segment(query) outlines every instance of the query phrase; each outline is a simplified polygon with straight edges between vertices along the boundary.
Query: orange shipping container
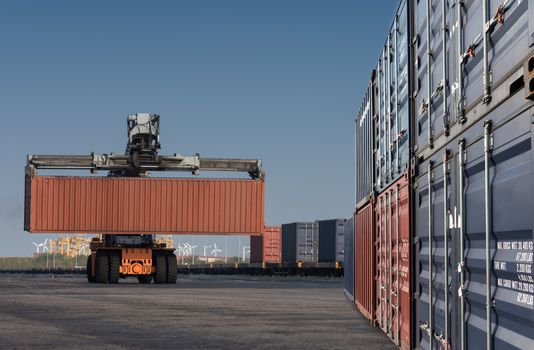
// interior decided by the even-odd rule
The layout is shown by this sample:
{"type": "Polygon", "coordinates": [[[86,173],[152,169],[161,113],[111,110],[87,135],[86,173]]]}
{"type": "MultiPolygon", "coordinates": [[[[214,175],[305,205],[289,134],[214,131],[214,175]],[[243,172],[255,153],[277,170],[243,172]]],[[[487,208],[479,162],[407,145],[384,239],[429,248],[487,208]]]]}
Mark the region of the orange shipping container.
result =
{"type": "Polygon", "coordinates": [[[373,323],[375,319],[375,310],[376,306],[375,293],[375,233],[373,200],[368,204],[356,212],[355,217],[355,227],[354,238],[355,246],[354,250],[355,292],[354,299],[357,307],[363,315],[373,323]]]}
{"type": "Polygon", "coordinates": [[[55,233],[148,234],[261,234],[264,226],[264,182],[259,180],[229,179],[153,178],[75,177],[47,176],[32,176],[26,186],[25,221],[25,230],[34,233],[50,232],[55,233]]]}
{"type": "Polygon", "coordinates": [[[376,323],[401,349],[411,349],[411,315],[410,292],[410,221],[408,177],[404,176],[384,190],[376,199],[375,209],[376,249],[376,323]]]}
{"type": "Polygon", "coordinates": [[[251,263],[281,263],[281,240],[282,230],[281,226],[266,226],[262,236],[255,236],[251,237],[250,259],[251,263]]]}

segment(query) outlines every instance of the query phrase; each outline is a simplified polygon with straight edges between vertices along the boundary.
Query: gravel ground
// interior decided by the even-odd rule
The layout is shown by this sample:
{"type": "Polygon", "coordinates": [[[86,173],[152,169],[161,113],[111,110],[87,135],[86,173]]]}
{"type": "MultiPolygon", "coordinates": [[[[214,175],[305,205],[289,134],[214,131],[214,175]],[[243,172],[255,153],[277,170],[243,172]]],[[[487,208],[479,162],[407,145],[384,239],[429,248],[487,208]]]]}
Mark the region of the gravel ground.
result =
{"type": "Polygon", "coordinates": [[[133,280],[125,280],[117,285],[104,285],[90,284],[80,276],[54,276],[0,275],[0,349],[57,349],[149,349],[162,348],[185,349],[395,349],[392,343],[378,330],[370,325],[345,298],[342,288],[342,281],[338,279],[228,276],[180,276],[177,285],[141,285],[133,280]]]}

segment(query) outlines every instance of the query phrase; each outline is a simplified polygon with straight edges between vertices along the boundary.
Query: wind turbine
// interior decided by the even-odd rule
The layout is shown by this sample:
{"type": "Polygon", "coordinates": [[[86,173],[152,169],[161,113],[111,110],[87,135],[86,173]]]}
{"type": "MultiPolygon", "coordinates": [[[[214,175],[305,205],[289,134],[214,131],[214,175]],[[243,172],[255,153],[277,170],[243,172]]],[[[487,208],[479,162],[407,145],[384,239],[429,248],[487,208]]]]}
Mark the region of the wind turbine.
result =
{"type": "Polygon", "coordinates": [[[184,242],[183,251],[184,255],[188,255],[187,256],[191,255],[191,246],[187,241],[185,244],[184,242]]]}
{"type": "MultiPolygon", "coordinates": [[[[207,254],[207,248],[211,248],[211,246],[209,245],[205,246],[207,245],[203,246],[204,250],[204,257],[205,257],[209,256],[207,254]]],[[[207,263],[209,259],[206,259],[206,261],[207,263]]]]}
{"type": "Polygon", "coordinates": [[[184,250],[186,249],[185,244],[183,247],[181,243],[178,243],[178,248],[177,246],[178,254],[179,256],[183,256],[184,254],[184,250]]]}
{"type": "Polygon", "coordinates": [[[250,256],[250,247],[248,246],[243,246],[243,262],[245,262],[247,254],[248,255],[250,256]]]}
{"type": "Polygon", "coordinates": [[[213,247],[214,245],[214,248],[210,254],[214,256],[215,257],[217,257],[217,253],[220,252],[222,252],[222,250],[218,249],[218,248],[215,242],[214,241],[213,247]]]}
{"type": "Polygon", "coordinates": [[[49,251],[48,246],[47,248],[46,244],[48,240],[46,237],[45,241],[38,244],[39,243],[32,242],[32,243],[36,248],[36,253],[40,253],[40,249],[41,247],[43,251],[49,251]]]}
{"type": "Polygon", "coordinates": [[[194,265],[194,259],[195,255],[194,254],[194,250],[199,246],[193,245],[192,245],[188,243],[188,246],[190,254],[192,257],[192,265],[194,265]]]}
{"type": "Polygon", "coordinates": [[[86,242],[82,242],[80,246],[80,254],[85,255],[89,255],[87,254],[88,244],[86,242]]]}

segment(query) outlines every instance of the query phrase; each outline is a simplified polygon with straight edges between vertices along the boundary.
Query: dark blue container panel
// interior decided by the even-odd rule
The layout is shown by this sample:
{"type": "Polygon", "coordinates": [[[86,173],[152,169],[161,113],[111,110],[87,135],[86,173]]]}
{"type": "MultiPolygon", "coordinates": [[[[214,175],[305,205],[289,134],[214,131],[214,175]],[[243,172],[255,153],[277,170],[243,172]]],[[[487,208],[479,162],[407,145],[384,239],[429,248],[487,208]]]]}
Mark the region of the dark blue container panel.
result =
{"type": "MultiPolygon", "coordinates": [[[[491,310],[492,334],[495,349],[521,349],[534,348],[534,324],[532,319],[533,309],[534,283],[532,272],[533,236],[532,237],[534,205],[532,191],[534,183],[531,123],[528,112],[493,131],[494,148],[491,154],[490,178],[491,232],[491,300],[494,305],[491,310]]],[[[483,140],[479,140],[466,149],[465,185],[463,189],[465,204],[466,261],[465,266],[466,275],[465,292],[468,306],[466,310],[466,346],[473,348],[479,346],[486,335],[485,322],[479,322],[486,319],[485,265],[484,174],[483,140]]]]}
{"type": "MultiPolygon", "coordinates": [[[[456,235],[450,225],[450,212],[454,205],[452,191],[454,178],[450,176],[455,171],[455,164],[453,159],[446,159],[447,171],[443,170],[443,161],[440,156],[433,160],[430,171],[432,175],[430,184],[428,180],[429,161],[420,166],[420,176],[416,179],[415,204],[415,227],[417,247],[416,255],[418,260],[416,275],[417,280],[416,289],[417,301],[416,305],[417,315],[417,324],[421,348],[429,348],[428,330],[433,329],[435,334],[442,334],[444,338],[450,341],[457,338],[455,329],[450,326],[455,323],[455,306],[457,302],[455,295],[450,293],[446,302],[446,290],[457,290],[455,270],[457,260],[456,256],[457,252],[453,247],[456,243],[456,235]],[[445,255],[445,239],[447,239],[448,250],[445,255]],[[432,275],[430,275],[429,261],[432,261],[432,275]],[[433,307],[429,310],[429,299],[433,307]],[[447,211],[445,214],[445,205],[447,205],[447,211]],[[430,228],[432,233],[429,238],[430,228]],[[447,193],[445,198],[445,189],[447,193]]],[[[440,345],[434,340],[434,347],[439,349],[440,345]]]]}
{"type": "Polygon", "coordinates": [[[346,296],[352,301],[354,300],[354,288],[355,274],[354,263],[354,218],[352,217],[346,221],[344,240],[344,256],[345,260],[343,265],[344,267],[344,288],[346,296]]]}
{"type": "Polygon", "coordinates": [[[336,228],[337,220],[323,220],[323,221],[317,221],[319,233],[318,262],[335,262],[336,256],[336,228]]]}
{"type": "Polygon", "coordinates": [[[344,263],[344,238],[346,230],[346,219],[338,219],[336,223],[336,257],[335,261],[338,262],[344,263]]]}
{"type": "Polygon", "coordinates": [[[282,261],[285,263],[308,262],[318,262],[318,227],[316,222],[299,222],[297,223],[286,224],[282,225],[282,261]]]}
{"type": "Polygon", "coordinates": [[[460,350],[463,341],[465,348],[485,348],[487,340],[494,349],[534,349],[534,285],[533,264],[534,197],[534,165],[532,147],[532,116],[534,112],[531,101],[526,100],[523,93],[518,92],[488,115],[446,146],[447,157],[440,153],[418,165],[418,173],[415,183],[416,282],[416,301],[414,305],[416,341],[420,349],[429,349],[431,338],[435,349],[445,345],[460,350]],[[489,224],[490,318],[491,330],[487,339],[486,312],[486,202],[490,207],[489,224]],[[488,186],[485,182],[484,131],[485,120],[489,122],[487,141],[490,148],[488,155],[488,186]],[[448,289],[448,309],[445,313],[445,295],[448,289]],[[449,248],[446,255],[444,248],[446,236],[449,248]],[[445,272],[445,255],[449,271],[445,272]],[[431,246],[429,242],[429,228],[431,231],[431,246]],[[433,264],[429,265],[430,251],[433,264]],[[429,308],[430,293],[432,307],[429,308]],[[432,174],[429,182],[428,171],[432,174]]]}
{"type": "Polygon", "coordinates": [[[282,263],[296,263],[296,229],[297,223],[292,223],[290,224],[282,224],[282,263]]]}
{"type": "MultiPolygon", "coordinates": [[[[483,1],[479,0],[451,1],[445,0],[412,0],[414,36],[413,57],[414,76],[413,80],[414,114],[416,121],[416,145],[420,152],[430,145],[429,134],[433,141],[445,135],[448,129],[464,117],[476,118],[480,115],[468,114],[472,109],[480,103],[484,95],[484,53],[483,44],[484,36],[483,1]],[[443,18],[445,18],[445,27],[448,29],[443,37],[443,18]],[[430,19],[427,25],[427,9],[429,5],[430,19]]],[[[531,50],[530,44],[534,38],[529,23],[532,19],[532,1],[509,0],[503,8],[502,21],[493,21],[488,36],[488,78],[490,88],[489,93],[493,106],[499,103],[508,96],[493,93],[494,89],[521,67],[531,50]]],[[[488,17],[493,18],[502,4],[503,0],[489,0],[488,5],[488,17]]]]}

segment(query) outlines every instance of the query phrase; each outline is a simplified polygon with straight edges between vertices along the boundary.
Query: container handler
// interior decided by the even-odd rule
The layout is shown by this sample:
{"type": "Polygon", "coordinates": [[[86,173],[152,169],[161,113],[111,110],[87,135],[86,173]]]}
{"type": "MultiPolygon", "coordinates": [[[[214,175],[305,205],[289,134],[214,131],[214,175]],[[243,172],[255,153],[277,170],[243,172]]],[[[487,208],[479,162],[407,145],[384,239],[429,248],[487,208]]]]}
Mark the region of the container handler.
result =
{"type": "MultiPolygon", "coordinates": [[[[105,154],[77,155],[28,155],[26,170],[26,196],[30,196],[29,192],[31,177],[36,175],[37,169],[86,169],[94,173],[107,170],[110,177],[148,177],[151,171],[188,171],[196,175],[200,171],[220,171],[247,172],[252,179],[264,179],[264,174],[260,160],[213,158],[203,158],[197,154],[193,156],[184,156],[177,154],[170,156],[159,155],[160,143],[160,116],[156,114],[140,113],[129,115],[127,119],[128,140],[125,155],[105,154]]],[[[140,283],[177,283],[177,261],[173,248],[157,243],[154,235],[140,234],[102,234],[92,240],[90,244],[91,253],[87,260],[87,278],[90,283],[117,283],[120,278],[136,276],[140,283]]],[[[25,230],[29,232],[29,223],[25,221],[25,230]]]]}

